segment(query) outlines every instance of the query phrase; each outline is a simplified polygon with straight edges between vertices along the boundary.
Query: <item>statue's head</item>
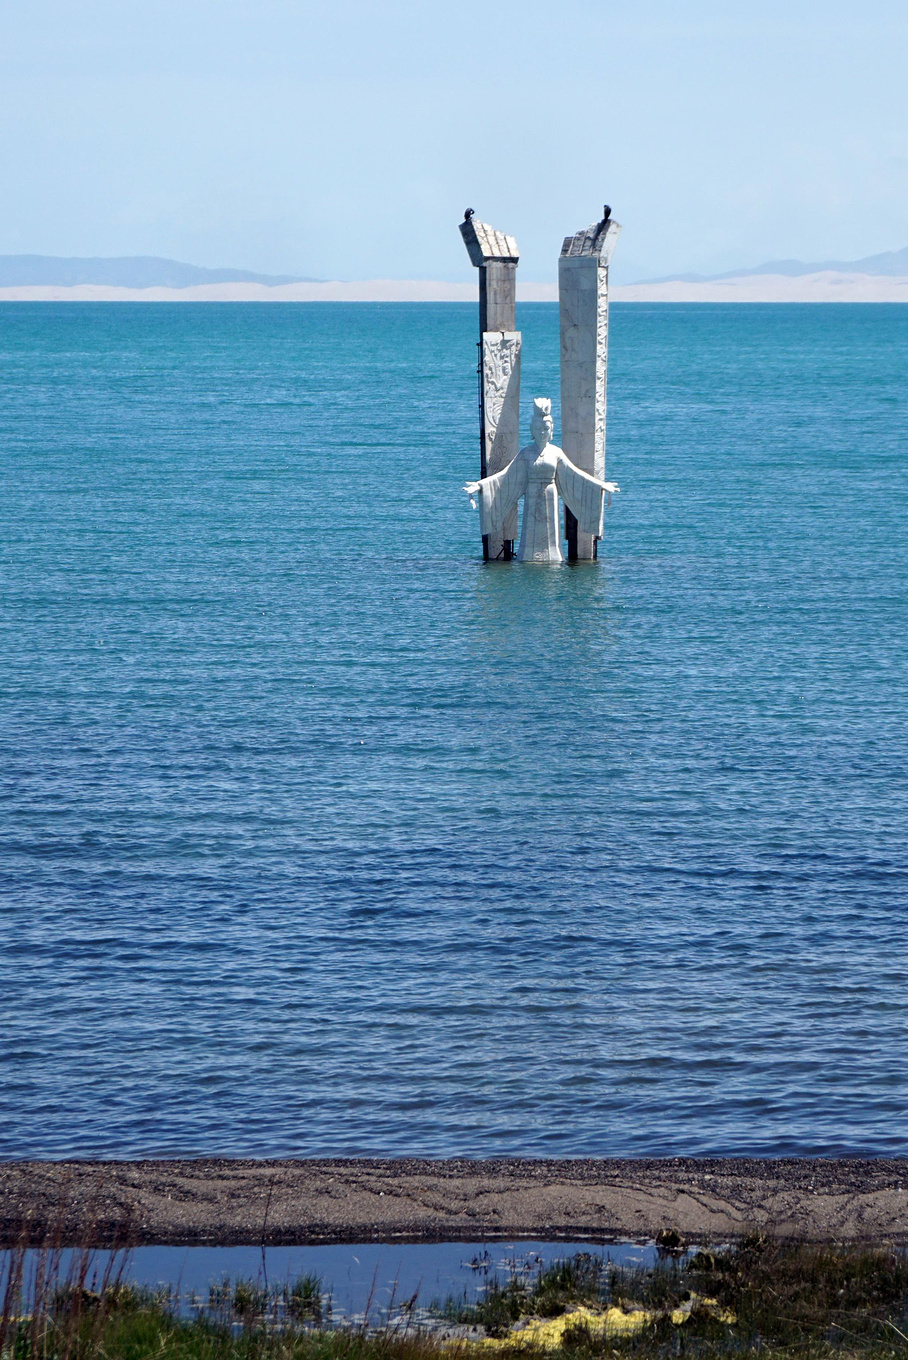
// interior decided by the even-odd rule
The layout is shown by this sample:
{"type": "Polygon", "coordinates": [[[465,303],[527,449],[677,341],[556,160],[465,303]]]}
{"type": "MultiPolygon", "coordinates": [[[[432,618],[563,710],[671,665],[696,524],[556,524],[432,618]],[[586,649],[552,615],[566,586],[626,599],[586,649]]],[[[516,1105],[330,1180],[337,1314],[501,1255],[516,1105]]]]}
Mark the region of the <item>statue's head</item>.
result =
{"type": "Polygon", "coordinates": [[[547,398],[536,398],[534,401],[533,412],[531,420],[531,434],[538,448],[542,449],[552,441],[554,433],[554,425],[551,413],[551,400],[547,398]]]}

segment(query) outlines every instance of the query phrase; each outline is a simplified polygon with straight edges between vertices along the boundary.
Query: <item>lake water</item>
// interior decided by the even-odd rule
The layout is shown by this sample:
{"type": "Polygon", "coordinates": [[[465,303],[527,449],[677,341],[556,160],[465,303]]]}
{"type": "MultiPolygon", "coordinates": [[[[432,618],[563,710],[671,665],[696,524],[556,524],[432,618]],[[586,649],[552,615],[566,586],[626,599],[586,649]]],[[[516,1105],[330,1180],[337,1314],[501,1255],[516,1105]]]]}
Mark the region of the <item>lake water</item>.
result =
{"type": "MultiPolygon", "coordinates": [[[[0,310],[2,820],[0,1043],[0,1156],[908,1154],[906,887],[908,883],[908,616],[908,308],[897,306],[615,306],[612,312],[608,475],[619,483],[598,565],[547,567],[479,561],[478,519],[459,488],[477,469],[475,308],[456,305],[3,305],[0,310]]],[[[523,306],[525,409],[536,394],[557,397],[557,308],[523,306]]]]}

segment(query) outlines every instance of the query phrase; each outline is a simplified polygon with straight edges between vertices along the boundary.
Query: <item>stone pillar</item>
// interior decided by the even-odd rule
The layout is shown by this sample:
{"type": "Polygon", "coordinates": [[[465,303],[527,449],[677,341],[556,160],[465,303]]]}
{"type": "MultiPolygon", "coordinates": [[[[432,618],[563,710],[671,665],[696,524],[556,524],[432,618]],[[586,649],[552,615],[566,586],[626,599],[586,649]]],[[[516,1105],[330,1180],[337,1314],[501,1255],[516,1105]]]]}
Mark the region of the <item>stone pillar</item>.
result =
{"type": "MultiPolygon", "coordinates": [[[[480,301],[479,383],[480,427],[480,476],[493,475],[507,466],[519,450],[519,400],[521,335],[516,330],[516,270],[519,257],[516,240],[477,220],[470,212],[459,226],[472,263],[479,269],[480,301]]],[[[516,511],[501,540],[483,535],[483,553],[485,560],[510,560],[514,552],[514,540],[518,536],[516,511]]]]}
{"type": "MultiPolygon", "coordinates": [[[[580,468],[603,481],[605,477],[606,382],[608,333],[608,265],[621,228],[619,224],[611,220],[608,206],[601,221],[565,239],[559,261],[559,297],[560,311],[562,446],[566,455],[580,468]]],[[[565,508],[565,526],[569,560],[595,560],[597,553],[597,539],[579,530],[575,517],[565,508]]]]}

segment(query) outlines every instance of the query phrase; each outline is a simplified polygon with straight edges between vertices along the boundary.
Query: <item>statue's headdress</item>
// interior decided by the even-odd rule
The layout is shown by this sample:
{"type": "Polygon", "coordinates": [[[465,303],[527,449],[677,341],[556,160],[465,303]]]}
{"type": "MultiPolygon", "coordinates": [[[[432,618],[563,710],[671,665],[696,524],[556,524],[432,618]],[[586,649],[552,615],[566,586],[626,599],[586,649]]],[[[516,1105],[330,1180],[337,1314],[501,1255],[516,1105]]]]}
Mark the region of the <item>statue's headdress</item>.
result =
{"type": "Polygon", "coordinates": [[[540,418],[544,418],[551,419],[551,398],[535,398],[533,408],[533,419],[540,418]]]}

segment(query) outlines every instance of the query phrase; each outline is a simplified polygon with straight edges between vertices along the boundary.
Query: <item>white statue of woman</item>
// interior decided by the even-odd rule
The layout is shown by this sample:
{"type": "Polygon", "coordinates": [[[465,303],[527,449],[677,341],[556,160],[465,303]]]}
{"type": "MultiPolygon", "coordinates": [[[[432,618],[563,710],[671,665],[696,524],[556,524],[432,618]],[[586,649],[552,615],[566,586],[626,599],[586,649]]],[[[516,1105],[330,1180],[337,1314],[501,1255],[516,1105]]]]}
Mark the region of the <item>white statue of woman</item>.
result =
{"type": "Polygon", "coordinates": [[[551,442],[554,431],[550,399],[536,398],[530,428],[534,443],[523,448],[503,471],[475,482],[466,483],[464,489],[472,499],[478,495],[482,533],[508,538],[505,528],[513,518],[520,496],[524,501],[517,560],[542,563],[563,562],[558,507],[559,494],[575,516],[582,531],[601,538],[605,496],[620,490],[614,483],[603,482],[577,468],[558,447],[551,442]]]}

